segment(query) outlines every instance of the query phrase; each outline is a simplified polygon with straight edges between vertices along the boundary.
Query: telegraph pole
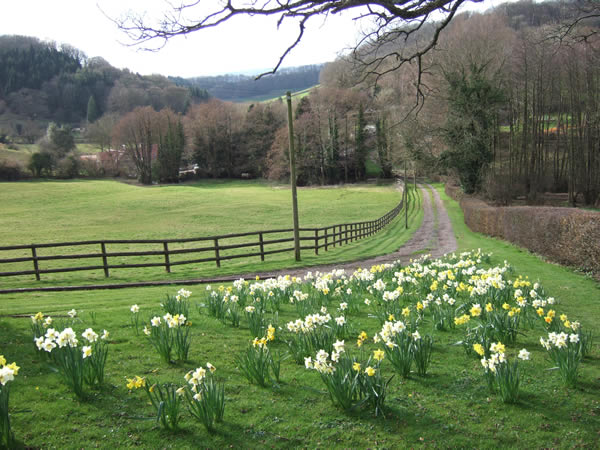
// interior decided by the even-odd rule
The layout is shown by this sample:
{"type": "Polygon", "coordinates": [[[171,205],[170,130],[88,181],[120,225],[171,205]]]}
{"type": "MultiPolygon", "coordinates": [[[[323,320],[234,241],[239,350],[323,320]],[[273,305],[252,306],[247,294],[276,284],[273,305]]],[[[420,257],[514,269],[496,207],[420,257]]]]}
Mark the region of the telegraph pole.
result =
{"type": "Polygon", "coordinates": [[[405,214],[405,229],[408,229],[408,190],[407,169],[407,162],[405,158],[404,167],[404,184],[405,200],[404,204],[405,214]]]}
{"type": "Polygon", "coordinates": [[[293,125],[292,106],[291,93],[289,90],[286,94],[287,101],[288,115],[289,147],[290,159],[290,176],[292,192],[294,238],[295,260],[300,262],[300,250],[299,227],[297,200],[296,179],[296,166],[295,162],[294,139],[293,125]]]}

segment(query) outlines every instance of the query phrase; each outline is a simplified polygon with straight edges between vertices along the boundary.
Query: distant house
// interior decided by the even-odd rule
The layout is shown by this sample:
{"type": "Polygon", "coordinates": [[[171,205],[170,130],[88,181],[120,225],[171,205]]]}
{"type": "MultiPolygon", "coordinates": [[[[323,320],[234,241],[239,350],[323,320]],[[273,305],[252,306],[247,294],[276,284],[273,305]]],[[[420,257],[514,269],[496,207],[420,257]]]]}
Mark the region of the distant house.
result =
{"type": "MultiPolygon", "coordinates": [[[[79,156],[82,161],[95,162],[98,168],[101,168],[105,174],[115,176],[135,176],[135,166],[132,159],[124,149],[111,149],[93,154],[86,154],[79,156]]],[[[154,148],[153,150],[153,159],[154,157],[154,148]]]]}

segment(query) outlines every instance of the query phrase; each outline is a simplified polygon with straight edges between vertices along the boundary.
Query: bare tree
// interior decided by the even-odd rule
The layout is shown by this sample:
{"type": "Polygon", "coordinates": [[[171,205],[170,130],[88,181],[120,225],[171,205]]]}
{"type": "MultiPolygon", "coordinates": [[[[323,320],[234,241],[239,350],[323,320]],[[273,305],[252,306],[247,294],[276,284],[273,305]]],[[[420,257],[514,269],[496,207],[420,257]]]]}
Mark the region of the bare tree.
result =
{"type": "Polygon", "coordinates": [[[416,86],[421,86],[422,57],[435,46],[442,31],[450,22],[461,5],[468,2],[480,3],[484,0],[331,0],[327,1],[311,0],[236,0],[214,1],[209,8],[206,1],[188,0],[178,5],[168,3],[169,7],[160,18],[149,19],[145,14],[132,12],[121,18],[113,21],[132,39],[134,45],[140,45],[149,50],[161,49],[170,38],[218,26],[238,16],[276,16],[278,26],[285,22],[295,22],[298,27],[296,36],[279,58],[272,70],[259,75],[273,74],[278,70],[284,60],[303,38],[308,21],[314,18],[326,18],[330,15],[348,12],[354,13],[354,20],[369,26],[355,48],[354,57],[365,69],[364,73],[378,77],[397,69],[406,63],[416,63],[419,68],[416,86]],[[400,42],[404,43],[401,50],[396,45],[400,42]]]}

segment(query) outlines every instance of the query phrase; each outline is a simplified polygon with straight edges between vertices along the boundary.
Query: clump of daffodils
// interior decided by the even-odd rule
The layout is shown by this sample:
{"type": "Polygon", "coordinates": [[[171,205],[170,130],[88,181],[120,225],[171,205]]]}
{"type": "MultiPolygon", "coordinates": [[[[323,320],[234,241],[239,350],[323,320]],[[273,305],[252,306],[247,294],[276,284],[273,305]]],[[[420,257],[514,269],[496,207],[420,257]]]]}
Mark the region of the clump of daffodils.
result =
{"type": "Polygon", "coordinates": [[[335,320],[335,324],[332,325],[332,316],[326,312],[321,314],[317,313],[308,315],[303,319],[288,322],[286,326],[288,332],[286,342],[291,355],[298,364],[301,364],[305,357],[310,356],[320,349],[331,351],[334,341],[338,338],[342,338],[347,329],[345,318],[335,320]]]}
{"type": "Polygon", "coordinates": [[[225,404],[224,387],[224,383],[217,383],[214,377],[216,371],[216,367],[210,363],[206,363],[206,368],[200,367],[187,373],[185,377],[187,384],[183,391],[185,396],[190,413],[205,426],[208,431],[213,430],[216,423],[222,422],[224,414],[225,404]]]}
{"type": "Polygon", "coordinates": [[[164,428],[168,430],[175,431],[179,429],[179,424],[181,417],[181,399],[184,393],[182,388],[180,388],[171,383],[165,383],[161,384],[152,382],[137,375],[127,380],[126,387],[131,391],[143,388],[156,412],[156,420],[164,428]]]}
{"type": "Polygon", "coordinates": [[[332,353],[327,352],[323,349],[319,350],[314,357],[306,357],[304,362],[307,369],[314,370],[318,372],[330,395],[332,402],[345,410],[350,410],[361,404],[366,404],[373,408],[376,414],[382,413],[386,396],[386,390],[389,380],[384,380],[380,367],[381,362],[385,356],[385,352],[379,349],[374,351],[372,355],[365,361],[360,361],[346,352],[344,340],[334,342],[332,353]]]}
{"type": "Polygon", "coordinates": [[[14,362],[8,364],[4,356],[0,354],[0,447],[12,448],[14,444],[14,436],[11,429],[8,409],[9,393],[9,382],[12,382],[18,374],[20,367],[14,362]]]}
{"type": "Polygon", "coordinates": [[[268,347],[269,342],[275,339],[275,329],[270,325],[266,336],[260,338],[256,337],[252,340],[250,345],[236,357],[236,362],[237,366],[250,383],[255,383],[262,387],[266,387],[271,383],[280,382],[281,353],[275,354],[268,347]]]}
{"type": "Polygon", "coordinates": [[[584,344],[579,334],[562,332],[558,333],[554,332],[549,332],[547,339],[540,337],[540,343],[547,351],[552,361],[557,365],[560,374],[566,384],[573,386],[576,384],[578,373],[578,367],[584,353],[582,349],[584,344]]]}
{"type": "Polygon", "coordinates": [[[417,367],[418,375],[425,376],[431,359],[433,344],[433,340],[430,335],[422,336],[416,328],[412,333],[403,321],[397,321],[385,321],[380,332],[374,336],[374,343],[383,342],[385,353],[392,364],[402,377],[408,378],[413,361],[417,367]]]}
{"type": "Polygon", "coordinates": [[[144,329],[144,333],[149,339],[151,343],[165,362],[170,363],[172,358],[173,351],[175,352],[177,359],[184,361],[187,360],[191,343],[191,323],[184,314],[177,314],[173,315],[166,313],[162,318],[158,316],[153,317],[150,322],[150,329],[147,325],[144,329]]]}
{"type": "Polygon", "coordinates": [[[520,374],[518,360],[526,361],[530,359],[530,352],[523,348],[519,352],[517,356],[512,363],[506,358],[506,348],[504,344],[500,342],[493,342],[489,348],[489,352],[480,344],[475,344],[473,347],[475,352],[482,356],[481,363],[484,368],[488,387],[493,391],[496,387],[505,403],[514,403],[518,401],[520,380],[520,374]],[[486,353],[490,354],[486,357],[486,353]]]}
{"type": "Polygon", "coordinates": [[[0,384],[3,386],[7,385],[8,382],[13,381],[15,376],[17,376],[20,368],[15,362],[8,364],[6,360],[3,355],[0,355],[0,384]]]}
{"type": "Polygon", "coordinates": [[[97,333],[91,328],[87,328],[81,335],[83,345],[79,348],[80,340],[73,328],[68,327],[59,332],[53,328],[47,328],[44,335],[34,338],[34,342],[38,350],[46,353],[56,366],[67,383],[78,397],[82,397],[84,383],[91,386],[95,385],[99,386],[104,383],[104,373],[108,350],[107,341],[110,333],[104,329],[101,335],[97,333]]]}
{"type": "Polygon", "coordinates": [[[161,305],[165,312],[173,316],[177,315],[181,315],[189,317],[189,299],[192,293],[182,288],[177,293],[174,297],[167,294],[165,301],[161,305]]]}

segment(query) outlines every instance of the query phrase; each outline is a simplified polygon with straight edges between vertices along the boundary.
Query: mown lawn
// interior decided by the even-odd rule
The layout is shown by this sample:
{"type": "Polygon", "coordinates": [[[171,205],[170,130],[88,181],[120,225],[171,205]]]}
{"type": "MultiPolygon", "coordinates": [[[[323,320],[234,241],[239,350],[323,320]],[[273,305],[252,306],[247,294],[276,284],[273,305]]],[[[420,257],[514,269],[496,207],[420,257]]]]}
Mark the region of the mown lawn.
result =
{"type": "MultiPolygon", "coordinates": [[[[189,448],[257,447],[398,448],[419,447],[536,448],[597,447],[600,409],[600,363],[596,344],[581,365],[578,386],[566,388],[539,343],[539,337],[548,335],[540,323],[522,328],[515,345],[506,349],[511,358],[523,346],[531,352],[531,360],[522,363],[521,401],[509,406],[487,390],[480,362],[455,344],[465,336],[461,327],[448,331],[435,331],[428,313],[419,327],[422,334],[431,333],[435,339],[431,365],[427,377],[419,377],[413,372],[406,380],[396,374],[389,384],[384,418],[364,409],[346,413],[333,405],[317,373],[287,360],[282,363],[280,384],[263,389],[248,383],[236,366],[235,358],[249,343],[251,337],[245,318],[237,329],[208,315],[205,286],[188,287],[192,293],[192,345],[189,360],[170,365],[163,363],[143,335],[136,336],[130,322],[130,305],[138,304],[144,320],[160,312],[159,304],[167,293],[174,294],[179,287],[107,291],[5,295],[1,297],[0,352],[22,367],[11,386],[10,408],[13,427],[20,444],[33,447],[85,448],[96,447],[189,448]],[[79,312],[74,327],[80,332],[88,326],[111,333],[105,388],[89,391],[86,400],[77,400],[32,344],[29,315],[41,311],[63,321],[71,307],[79,312]],[[165,432],[152,419],[153,411],[142,391],[128,392],[125,379],[137,374],[157,381],[184,384],[183,374],[209,361],[216,366],[218,376],[225,381],[226,405],[224,422],[211,435],[186,413],[179,432],[165,432]]],[[[583,329],[599,334],[599,291],[597,282],[563,268],[542,262],[539,258],[505,243],[468,232],[456,203],[444,196],[461,248],[474,247],[493,252],[490,264],[500,266],[507,259],[515,270],[507,277],[514,280],[518,274],[540,283],[548,296],[555,296],[557,316],[563,313],[581,322],[583,329]]],[[[357,352],[354,342],[362,329],[371,337],[382,328],[371,307],[364,304],[360,295],[358,312],[346,315],[353,333],[346,340],[347,351],[357,352]]],[[[272,348],[285,352],[285,323],[298,318],[296,310],[287,303],[277,316],[267,310],[267,318],[278,326],[272,348]]],[[[405,295],[400,301],[411,308],[425,296],[405,295]]],[[[381,367],[387,377],[395,374],[392,366],[384,359],[381,367]]],[[[335,318],[339,300],[332,297],[328,309],[335,318]]],[[[369,339],[363,348],[367,353],[379,347],[369,339]]],[[[375,301],[376,295],[363,294],[375,301]]]]}
{"type": "MultiPolygon", "coordinates": [[[[3,213],[0,217],[4,245],[108,239],[153,239],[186,238],[275,229],[292,228],[291,191],[285,186],[259,182],[211,181],[186,185],[143,187],[110,181],[53,181],[49,182],[2,183],[3,213]]],[[[234,273],[271,270],[276,268],[318,264],[359,259],[393,251],[400,247],[420,225],[422,218],[419,197],[411,190],[409,226],[408,231],[397,221],[377,236],[327,251],[321,250],[318,257],[311,251],[303,251],[301,263],[294,262],[293,252],[268,255],[262,264],[259,257],[224,261],[218,270],[214,262],[198,264],[174,266],[170,275],[161,267],[111,270],[110,278],[105,278],[102,270],[51,274],[43,274],[39,283],[32,275],[0,279],[0,285],[8,287],[19,287],[67,284],[113,283],[151,280],[197,278],[234,273]]],[[[402,197],[393,185],[357,185],[332,188],[300,188],[298,201],[301,227],[316,227],[376,219],[395,207],[402,197]]],[[[94,259],[42,262],[39,267],[50,268],[102,264],[100,257],[94,259]]],[[[162,250],[162,245],[133,245],[107,247],[108,252],[162,250]]],[[[162,256],[116,258],[109,261],[114,264],[164,261],[162,256]]],[[[32,270],[31,262],[1,265],[0,272],[32,270]]],[[[99,245],[74,247],[70,253],[99,253],[99,245]]],[[[31,250],[3,252],[3,258],[31,256],[31,250]]],[[[38,250],[38,256],[65,253],[65,248],[38,250]]],[[[191,259],[212,256],[213,253],[179,257],[191,259]]],[[[265,249],[293,247],[289,242],[265,249]]],[[[222,251],[221,256],[241,251],[222,251]]],[[[255,252],[258,248],[249,248],[245,252],[255,252]]]]}

